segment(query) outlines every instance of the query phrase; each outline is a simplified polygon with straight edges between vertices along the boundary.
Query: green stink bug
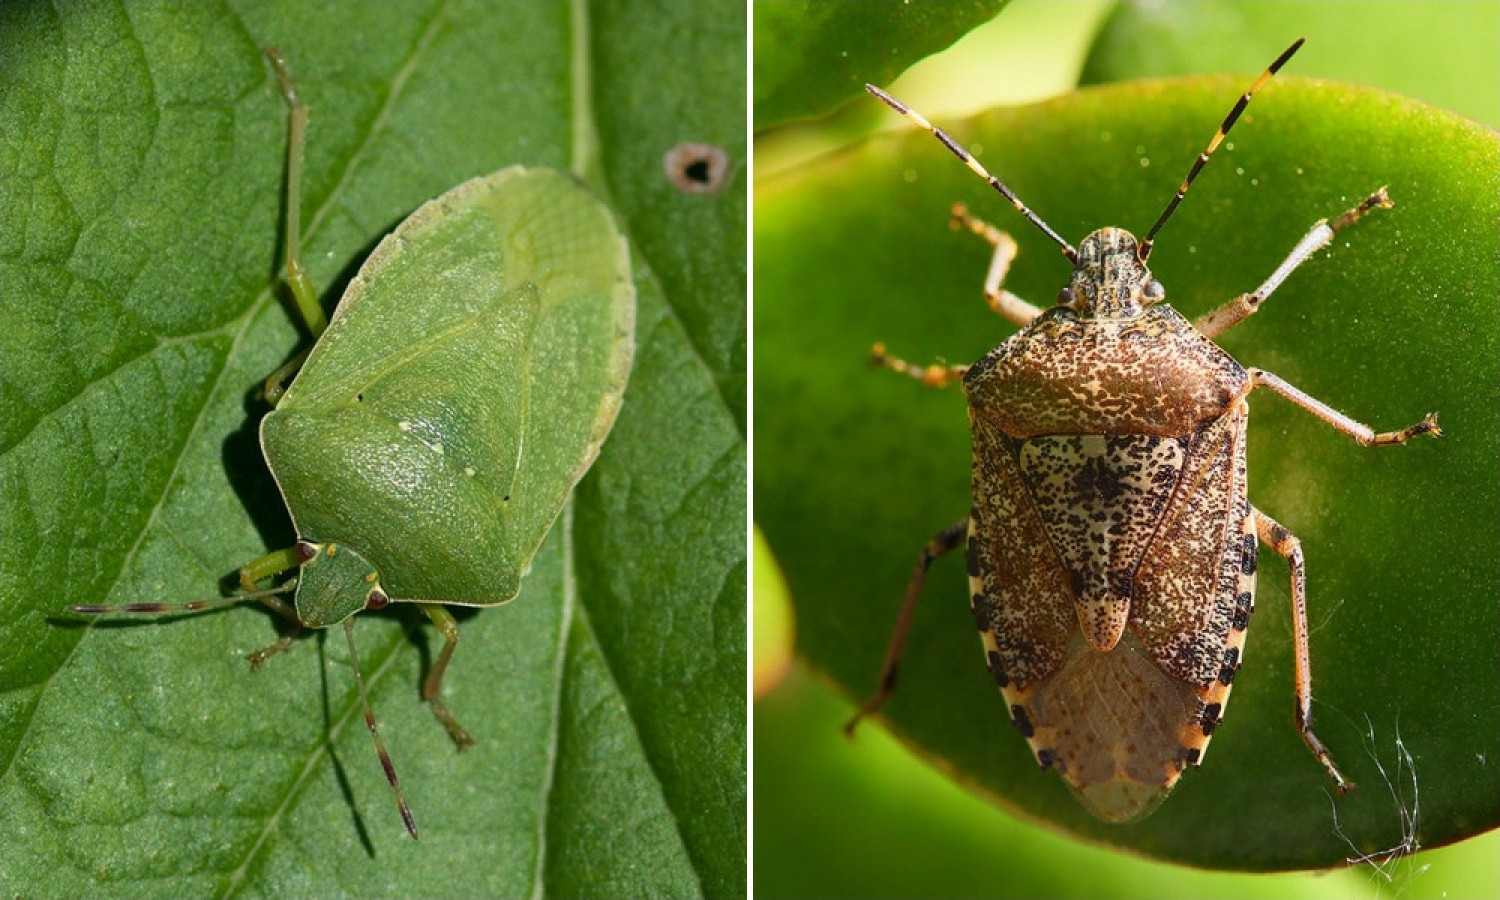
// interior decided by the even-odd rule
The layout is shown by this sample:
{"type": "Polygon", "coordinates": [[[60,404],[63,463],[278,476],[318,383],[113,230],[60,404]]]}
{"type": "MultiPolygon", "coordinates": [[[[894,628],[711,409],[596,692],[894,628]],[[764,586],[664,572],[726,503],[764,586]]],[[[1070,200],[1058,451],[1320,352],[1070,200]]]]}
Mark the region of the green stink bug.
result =
{"type": "MultiPolygon", "coordinates": [[[[379,244],[346,290],[331,321],[326,321],[299,257],[299,181],[308,115],[277,52],[267,51],[290,109],[286,238],[286,276],[300,313],[319,343],[268,380],[266,395],[276,408],[261,423],[261,447],[297,530],[297,544],[254,560],[239,571],[246,595],[179,605],[73,606],[75,613],[150,612],[203,609],[259,599],[289,619],[293,632],[250,658],[253,666],[290,644],[298,630],[343,623],[353,652],[352,617],[395,601],[419,604],[446,641],[424,684],[423,695],[460,747],[474,742],[440,701],[442,678],[457,643],[457,623],[443,605],[493,606],[515,598],[523,575],[575,484],[595,459],[620,407],[633,353],[634,299],[627,247],[608,210],[567,174],[514,167],[464,183],[418,209],[379,244]],[[296,568],[298,577],[268,591],[253,590],[259,582],[296,568]],[[295,589],[294,608],[277,596],[295,589]]],[[[410,834],[418,834],[366,703],[365,716],[410,834]]]]}

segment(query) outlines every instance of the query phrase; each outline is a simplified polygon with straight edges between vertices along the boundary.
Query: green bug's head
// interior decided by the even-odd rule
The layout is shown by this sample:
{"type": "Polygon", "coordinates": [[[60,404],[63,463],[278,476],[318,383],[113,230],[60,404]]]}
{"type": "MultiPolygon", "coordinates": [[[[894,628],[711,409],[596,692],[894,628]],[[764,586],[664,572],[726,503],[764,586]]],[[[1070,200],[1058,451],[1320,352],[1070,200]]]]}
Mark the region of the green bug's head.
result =
{"type": "Polygon", "coordinates": [[[295,547],[302,564],[294,601],[298,617],[306,627],[321,628],[340,623],[361,610],[382,608],[390,602],[379,581],[379,570],[350,546],[332,543],[318,544],[300,539],[295,547]]]}

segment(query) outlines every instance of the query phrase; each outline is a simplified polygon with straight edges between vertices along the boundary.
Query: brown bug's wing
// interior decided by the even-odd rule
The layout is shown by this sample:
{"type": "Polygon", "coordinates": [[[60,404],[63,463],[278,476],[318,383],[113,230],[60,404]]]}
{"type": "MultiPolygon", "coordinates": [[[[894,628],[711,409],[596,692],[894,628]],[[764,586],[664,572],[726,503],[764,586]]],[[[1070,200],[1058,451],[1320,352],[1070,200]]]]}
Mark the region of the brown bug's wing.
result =
{"type": "Polygon", "coordinates": [[[1177,724],[1184,762],[1198,764],[1227,701],[1232,678],[1240,663],[1254,595],[1257,549],[1254,525],[1247,496],[1244,445],[1248,409],[1242,398],[1227,414],[1203,427],[1193,439],[1190,465],[1178,493],[1162,522],[1162,532],[1138,571],[1130,627],[1165,675],[1194,689],[1199,707],[1177,724]]]}
{"type": "Polygon", "coordinates": [[[1180,480],[1157,512],[1157,533],[1151,538],[1133,579],[1129,630],[1109,652],[1099,652],[1080,636],[1071,645],[1058,672],[1018,697],[1033,729],[1031,742],[1041,764],[1053,764],[1085,808],[1107,822],[1131,822],[1147,816],[1171,791],[1186,765],[1198,763],[1221,713],[1243,643],[1253,588],[1255,543],[1245,491],[1244,455],[1245,410],[1244,403],[1200,429],[1184,450],[1180,480]]]}
{"type": "Polygon", "coordinates": [[[1131,632],[1108,652],[1097,652],[1079,633],[1071,643],[1061,668],[1049,679],[1017,693],[1016,701],[1025,711],[1033,731],[1028,737],[1041,766],[1054,766],[1081,804],[1099,819],[1116,824],[1137,821],[1151,813],[1169,793],[1181,772],[1179,724],[1201,707],[1195,688],[1165,676],[1131,632]]]}
{"type": "Polygon", "coordinates": [[[1097,634],[1087,633],[1089,602],[1113,596],[1124,602],[1119,619],[1129,616],[1141,594],[1159,594],[1161,577],[1194,576],[1192,567],[1165,572],[1152,550],[1163,529],[1188,528],[1194,518],[1213,514],[1214,497],[1202,498],[1204,481],[1230,470],[1232,498],[1218,514],[1205,571],[1210,591],[1227,576],[1221,550],[1230,519],[1228,505],[1244,508],[1242,474],[1235,474],[1233,458],[1244,423],[1211,425],[1192,441],[1147,435],[1058,435],[1019,441],[976,419],[974,516],[971,526],[971,591],[989,662],[1016,722],[1042,766],[1055,766],[1083,805],[1099,818],[1113,822],[1135,821],[1150,813],[1173,787],[1185,764],[1202,753],[1183,733],[1200,725],[1207,702],[1201,683],[1187,681],[1162,668],[1158,657],[1168,630],[1141,635],[1117,626],[1124,634],[1101,651],[1097,634]],[[1156,579],[1140,585],[1139,569],[1156,579]]]}
{"type": "Polygon", "coordinates": [[[1028,731],[1014,691],[1047,678],[1061,663],[1077,624],[1068,576],[1048,538],[1043,523],[1033,507],[1016,462],[1017,442],[988,423],[973,421],[974,485],[967,552],[972,612],[984,643],[987,665],[1002,690],[1023,733],[1028,731]]]}
{"type": "Polygon", "coordinates": [[[1128,821],[1144,817],[1164,798],[1161,767],[1147,771],[1120,749],[1134,740],[1175,752],[1179,746],[1175,726],[1153,735],[1138,734],[1141,709],[1176,708],[1176,713],[1149,719],[1176,723],[1197,700],[1192,691],[1163,677],[1130,633],[1108,653],[1096,652],[1081,635],[1069,576],[1021,479],[1017,458],[1020,444],[990,424],[974,423],[975,487],[968,549],[972,607],[991,672],[1003,694],[1013,719],[1043,767],[1055,765],[1083,804],[1103,820],[1128,821]],[[1130,698],[1126,703],[1100,703],[1100,698],[1130,698]]]}

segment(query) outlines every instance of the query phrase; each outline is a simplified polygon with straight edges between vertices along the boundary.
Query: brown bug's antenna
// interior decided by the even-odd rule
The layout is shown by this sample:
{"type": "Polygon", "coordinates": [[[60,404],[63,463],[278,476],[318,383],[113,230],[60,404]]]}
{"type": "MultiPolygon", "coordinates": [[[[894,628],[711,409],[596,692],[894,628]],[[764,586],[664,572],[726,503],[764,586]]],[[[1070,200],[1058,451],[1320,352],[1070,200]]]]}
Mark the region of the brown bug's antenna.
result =
{"type": "Polygon", "coordinates": [[[997,191],[1010,202],[1014,208],[1058,245],[1070,262],[1077,263],[1077,254],[1074,248],[1021,201],[1010,188],[989,172],[970,154],[952,138],[925,118],[873,85],[866,84],[866,90],[916,125],[928,131],[964,163],[973,172],[983,178],[997,191]]]}
{"type": "Polygon", "coordinates": [[[1238,100],[1224,120],[1204,151],[1200,153],[1176,193],[1141,242],[1138,255],[1143,262],[1148,258],[1152,249],[1155,236],[1180,203],[1191,185],[1249,103],[1254,93],[1266,84],[1277,72],[1303,45],[1305,38],[1299,38],[1276,59],[1238,100]]]}

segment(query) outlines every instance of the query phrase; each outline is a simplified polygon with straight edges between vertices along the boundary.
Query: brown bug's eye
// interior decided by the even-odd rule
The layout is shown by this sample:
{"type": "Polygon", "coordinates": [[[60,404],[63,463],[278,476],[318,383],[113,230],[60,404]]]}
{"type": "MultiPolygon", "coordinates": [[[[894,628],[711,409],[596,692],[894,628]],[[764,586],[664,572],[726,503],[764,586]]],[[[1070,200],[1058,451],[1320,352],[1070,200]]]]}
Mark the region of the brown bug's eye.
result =
{"type": "Polygon", "coordinates": [[[1149,302],[1155,302],[1161,300],[1165,295],[1165,290],[1163,285],[1155,279],[1150,279],[1143,289],[1143,296],[1149,302]]]}
{"type": "Polygon", "coordinates": [[[1057,304],[1063,306],[1072,306],[1075,300],[1075,296],[1071,287],[1064,287],[1059,292],[1057,296],[1057,304]]]}

